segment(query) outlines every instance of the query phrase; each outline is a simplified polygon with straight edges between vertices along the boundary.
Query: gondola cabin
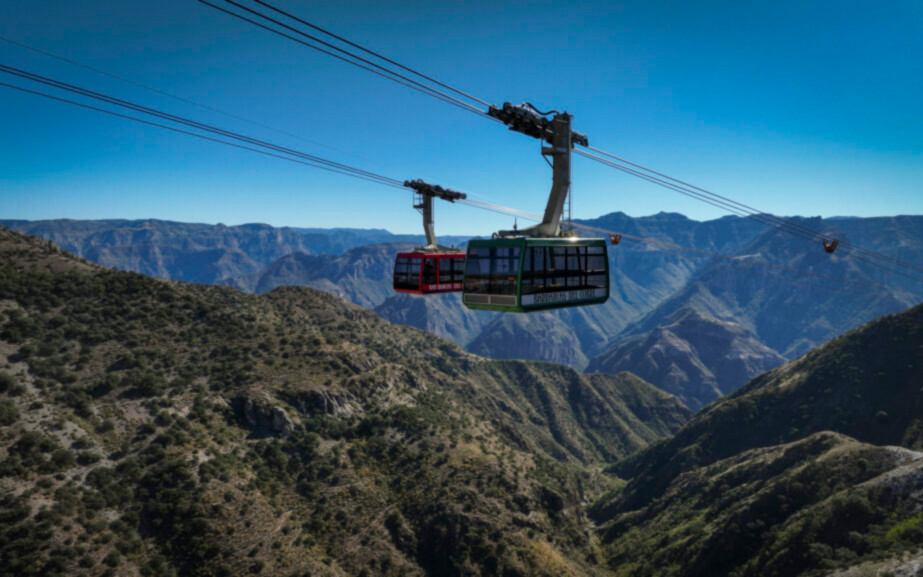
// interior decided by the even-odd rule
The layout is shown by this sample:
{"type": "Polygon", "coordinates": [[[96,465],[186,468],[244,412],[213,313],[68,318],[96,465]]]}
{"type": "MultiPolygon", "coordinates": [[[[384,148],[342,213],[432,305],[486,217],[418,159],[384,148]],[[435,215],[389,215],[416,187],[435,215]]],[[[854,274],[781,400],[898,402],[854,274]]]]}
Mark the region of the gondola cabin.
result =
{"type": "Polygon", "coordinates": [[[416,294],[426,294],[450,292],[460,292],[463,287],[465,254],[461,252],[438,253],[428,252],[407,252],[398,254],[395,261],[393,289],[397,292],[416,294]]]}
{"type": "Polygon", "coordinates": [[[521,312],[605,303],[609,296],[609,277],[606,239],[554,238],[519,238],[487,240],[471,240],[468,245],[463,294],[463,303],[470,309],[521,312]]]}

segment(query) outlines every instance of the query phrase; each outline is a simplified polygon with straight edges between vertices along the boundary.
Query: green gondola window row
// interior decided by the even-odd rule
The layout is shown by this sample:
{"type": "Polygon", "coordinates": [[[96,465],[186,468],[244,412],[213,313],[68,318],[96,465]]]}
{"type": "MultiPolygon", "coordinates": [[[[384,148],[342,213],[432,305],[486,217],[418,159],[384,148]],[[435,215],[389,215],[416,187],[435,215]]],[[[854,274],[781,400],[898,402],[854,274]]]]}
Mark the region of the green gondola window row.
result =
{"type": "Polygon", "coordinates": [[[542,247],[526,247],[523,257],[522,278],[522,294],[531,294],[572,290],[606,288],[607,268],[605,248],[601,246],[570,246],[542,247]]]}

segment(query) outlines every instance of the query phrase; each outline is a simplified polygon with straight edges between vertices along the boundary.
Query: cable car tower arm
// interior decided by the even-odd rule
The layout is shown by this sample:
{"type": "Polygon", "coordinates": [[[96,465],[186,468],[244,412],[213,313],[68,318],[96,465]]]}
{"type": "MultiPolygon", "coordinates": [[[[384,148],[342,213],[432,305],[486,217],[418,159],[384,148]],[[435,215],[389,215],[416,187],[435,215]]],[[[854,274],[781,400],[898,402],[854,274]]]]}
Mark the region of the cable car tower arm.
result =
{"type": "Polygon", "coordinates": [[[415,193],[414,208],[421,212],[423,219],[423,225],[426,238],[426,246],[422,248],[423,251],[432,252],[451,250],[438,245],[434,227],[434,218],[433,199],[437,197],[450,202],[466,199],[466,194],[427,183],[418,179],[411,181],[405,181],[404,186],[412,189],[415,193]]]}
{"type": "Polygon", "coordinates": [[[560,222],[571,183],[571,151],[575,144],[588,145],[588,140],[586,136],[571,129],[572,116],[565,112],[550,111],[555,113],[551,119],[546,118],[530,104],[514,106],[508,102],[501,108],[491,106],[488,112],[489,115],[502,121],[512,130],[538,138],[551,146],[542,146],[542,155],[552,157],[552,186],[541,223],[521,230],[497,231],[499,237],[522,236],[547,238],[564,236],[560,222]]]}

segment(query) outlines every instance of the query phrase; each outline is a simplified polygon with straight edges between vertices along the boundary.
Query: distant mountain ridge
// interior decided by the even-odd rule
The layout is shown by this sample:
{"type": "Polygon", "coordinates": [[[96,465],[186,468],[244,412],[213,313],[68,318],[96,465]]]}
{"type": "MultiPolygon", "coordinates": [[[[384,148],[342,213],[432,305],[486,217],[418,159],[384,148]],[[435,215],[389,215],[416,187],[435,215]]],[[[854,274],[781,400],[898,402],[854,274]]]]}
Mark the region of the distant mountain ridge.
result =
{"type": "MultiPolygon", "coordinates": [[[[65,250],[103,265],[169,279],[214,284],[220,281],[249,275],[292,253],[340,255],[352,248],[381,243],[423,243],[424,235],[396,235],[381,229],[370,230],[339,228],[328,229],[277,227],[256,223],[230,226],[145,219],[141,220],[79,220],[61,219],[40,221],[0,220],[0,225],[52,241],[65,250]]],[[[444,243],[461,244],[467,241],[467,237],[443,237],[444,243]]]]}
{"type": "Polygon", "coordinates": [[[627,371],[637,375],[678,397],[689,407],[696,410],[724,395],[734,391],[754,377],[786,362],[785,358],[762,343],[745,327],[728,321],[721,321],[692,309],[681,309],[668,319],[669,324],[656,327],[645,333],[620,340],[590,362],[587,372],[599,371],[612,374],[627,371]]]}
{"type": "Polygon", "coordinates": [[[393,295],[392,280],[394,256],[398,251],[411,249],[414,244],[393,244],[365,245],[349,249],[340,255],[314,255],[302,252],[293,252],[252,273],[242,276],[220,279],[217,284],[232,286],[249,293],[267,293],[281,286],[308,286],[334,294],[366,308],[374,308],[393,295]]]}
{"type": "MultiPolygon", "coordinates": [[[[628,369],[643,373],[655,385],[682,395],[692,407],[700,407],[784,358],[792,358],[868,320],[906,308],[921,301],[920,283],[848,256],[847,246],[828,256],[821,247],[747,219],[731,216],[701,223],[671,212],[635,218],[617,212],[583,223],[705,251],[729,255],[767,266],[748,266],[695,253],[683,253],[627,239],[610,249],[611,299],[603,305],[559,310],[535,315],[496,315],[466,310],[457,298],[434,298],[424,302],[390,290],[394,252],[422,239],[381,230],[341,229],[275,229],[262,224],[231,227],[158,221],[9,221],[14,228],[50,238],[94,262],[156,276],[232,286],[250,292],[265,292],[282,285],[301,284],[329,292],[378,312],[384,318],[444,336],[484,356],[562,362],[581,370],[618,371],[628,369]],[[689,310],[713,321],[713,328],[737,326],[744,332],[731,339],[720,331],[689,332],[677,339],[668,327],[689,310]],[[737,358],[697,353],[722,343],[730,346],[737,358]],[[733,378],[722,377],[729,366],[739,367],[733,378]],[[658,362],[643,348],[657,347],[658,362]],[[792,275],[787,268],[805,271],[808,276],[792,275]]],[[[897,217],[792,218],[794,222],[923,267],[923,216],[897,217]]]]}

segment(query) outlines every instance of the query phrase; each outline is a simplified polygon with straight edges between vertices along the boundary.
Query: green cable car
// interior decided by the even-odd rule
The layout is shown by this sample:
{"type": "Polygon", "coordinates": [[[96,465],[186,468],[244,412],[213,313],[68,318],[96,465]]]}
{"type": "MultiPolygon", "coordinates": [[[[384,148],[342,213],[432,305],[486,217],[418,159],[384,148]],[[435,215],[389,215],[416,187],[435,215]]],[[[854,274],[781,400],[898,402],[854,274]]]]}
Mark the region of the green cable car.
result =
{"type": "Polygon", "coordinates": [[[609,276],[606,239],[582,239],[561,230],[560,221],[570,184],[570,164],[571,150],[575,142],[587,145],[586,137],[571,130],[571,115],[557,112],[552,120],[544,119],[531,105],[513,106],[506,102],[503,109],[491,108],[490,114],[509,125],[511,129],[538,137],[552,146],[542,148],[542,154],[553,158],[553,183],[542,222],[527,229],[497,232],[491,240],[471,240],[468,245],[463,290],[463,302],[469,309],[522,312],[606,303],[609,296],[609,276]]]}
{"type": "Polygon", "coordinates": [[[491,240],[471,240],[468,246],[463,293],[463,303],[470,309],[519,312],[605,303],[609,296],[609,276],[606,240],[602,239],[558,238],[533,238],[522,237],[491,240]]]}

